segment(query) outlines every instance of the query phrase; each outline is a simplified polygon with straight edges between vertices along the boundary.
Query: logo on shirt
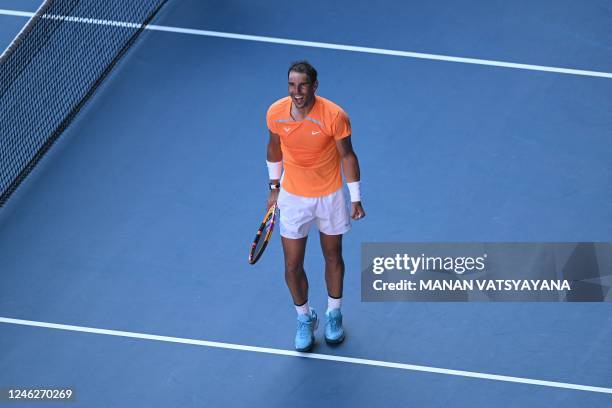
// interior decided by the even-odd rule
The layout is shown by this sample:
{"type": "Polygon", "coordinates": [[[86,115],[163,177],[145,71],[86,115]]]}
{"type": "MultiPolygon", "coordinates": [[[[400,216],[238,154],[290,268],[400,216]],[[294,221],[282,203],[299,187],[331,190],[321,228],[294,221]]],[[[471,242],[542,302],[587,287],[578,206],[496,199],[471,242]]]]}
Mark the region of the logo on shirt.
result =
{"type": "Polygon", "coordinates": [[[289,132],[291,129],[291,127],[284,127],[283,130],[284,128],[285,132],[289,132]]]}
{"type": "Polygon", "coordinates": [[[311,132],[313,136],[314,135],[321,133],[320,131],[313,131],[311,132]]]}

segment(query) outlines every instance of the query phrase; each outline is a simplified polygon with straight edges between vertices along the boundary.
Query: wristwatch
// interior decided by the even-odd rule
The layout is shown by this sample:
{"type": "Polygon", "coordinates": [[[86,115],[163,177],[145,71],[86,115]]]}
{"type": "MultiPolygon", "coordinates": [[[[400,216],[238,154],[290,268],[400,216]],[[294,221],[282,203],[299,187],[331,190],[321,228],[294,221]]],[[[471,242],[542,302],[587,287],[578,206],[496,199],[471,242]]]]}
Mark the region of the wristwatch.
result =
{"type": "Polygon", "coordinates": [[[274,183],[269,183],[269,189],[272,190],[280,189],[280,183],[272,184],[274,183]]]}

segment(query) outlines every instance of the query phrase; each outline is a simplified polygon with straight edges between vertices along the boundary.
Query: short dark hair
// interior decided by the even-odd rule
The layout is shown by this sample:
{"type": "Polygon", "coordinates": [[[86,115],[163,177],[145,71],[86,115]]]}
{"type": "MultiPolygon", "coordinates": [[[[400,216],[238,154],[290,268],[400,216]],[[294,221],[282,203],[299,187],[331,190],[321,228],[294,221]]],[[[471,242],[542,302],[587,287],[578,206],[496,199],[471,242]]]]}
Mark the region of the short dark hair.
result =
{"type": "Polygon", "coordinates": [[[308,61],[304,60],[299,60],[301,61],[296,61],[291,64],[288,71],[288,77],[291,72],[305,73],[308,77],[310,83],[314,83],[317,79],[317,71],[308,61]]]}

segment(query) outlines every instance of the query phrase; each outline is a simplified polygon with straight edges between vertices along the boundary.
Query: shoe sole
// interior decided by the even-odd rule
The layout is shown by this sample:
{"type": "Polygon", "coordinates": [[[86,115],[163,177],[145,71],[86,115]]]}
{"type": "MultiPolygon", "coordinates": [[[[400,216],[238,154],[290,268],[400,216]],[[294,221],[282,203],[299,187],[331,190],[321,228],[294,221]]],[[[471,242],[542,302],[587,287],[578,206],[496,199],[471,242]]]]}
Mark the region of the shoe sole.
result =
{"type": "Polygon", "coordinates": [[[339,344],[343,342],[345,338],[345,337],[344,333],[340,338],[333,340],[335,339],[328,339],[326,336],[325,341],[329,344],[339,344]]]}
{"type": "Polygon", "coordinates": [[[311,350],[314,346],[314,337],[311,343],[308,347],[304,348],[296,348],[296,351],[301,352],[307,352],[311,350]]]}

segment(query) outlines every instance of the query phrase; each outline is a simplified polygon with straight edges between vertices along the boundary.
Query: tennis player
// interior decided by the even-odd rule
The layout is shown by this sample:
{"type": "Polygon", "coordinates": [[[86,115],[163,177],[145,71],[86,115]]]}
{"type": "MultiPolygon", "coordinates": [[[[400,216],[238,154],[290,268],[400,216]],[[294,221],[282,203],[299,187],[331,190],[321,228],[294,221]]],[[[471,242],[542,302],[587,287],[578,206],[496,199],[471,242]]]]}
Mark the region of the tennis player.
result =
{"type": "Polygon", "coordinates": [[[351,126],[347,114],[336,104],[315,94],[318,86],[317,70],[305,60],[292,63],[288,71],[288,96],[273,103],[267,111],[267,125],[269,129],[269,142],[267,148],[267,161],[270,191],[267,206],[277,203],[280,211],[280,231],[284,254],[285,279],[298,314],[295,347],[297,351],[309,351],[314,343],[314,333],[318,325],[317,313],[308,305],[308,281],[304,266],[305,248],[310,227],[314,224],[319,229],[321,246],[325,261],[325,276],[328,294],[328,303],[326,315],[325,338],[328,343],[341,343],[344,339],[341,308],[345,267],[342,256],[342,236],[351,229],[350,218],[357,220],[365,217],[360,195],[360,173],[358,160],[351,143],[351,126]],[[350,213],[342,188],[342,169],[348,185],[351,203],[350,213]]]}

